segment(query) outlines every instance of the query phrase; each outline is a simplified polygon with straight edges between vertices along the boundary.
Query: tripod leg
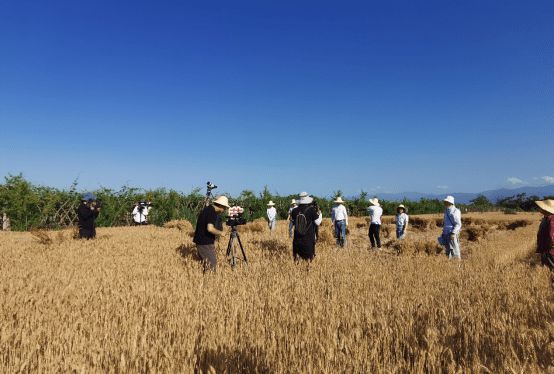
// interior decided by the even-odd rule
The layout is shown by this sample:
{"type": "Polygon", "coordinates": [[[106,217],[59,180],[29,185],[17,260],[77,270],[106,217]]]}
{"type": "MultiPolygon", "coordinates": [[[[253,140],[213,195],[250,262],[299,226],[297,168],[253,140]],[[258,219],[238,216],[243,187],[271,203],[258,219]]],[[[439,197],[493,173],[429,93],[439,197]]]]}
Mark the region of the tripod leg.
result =
{"type": "Polygon", "coordinates": [[[232,249],[233,241],[233,239],[232,234],[229,240],[226,253],[226,257],[229,257],[231,253],[232,249]]]}
{"type": "Polygon", "coordinates": [[[243,257],[244,262],[246,263],[248,262],[247,259],[244,248],[241,241],[239,234],[237,232],[237,237],[238,241],[243,257]]]}

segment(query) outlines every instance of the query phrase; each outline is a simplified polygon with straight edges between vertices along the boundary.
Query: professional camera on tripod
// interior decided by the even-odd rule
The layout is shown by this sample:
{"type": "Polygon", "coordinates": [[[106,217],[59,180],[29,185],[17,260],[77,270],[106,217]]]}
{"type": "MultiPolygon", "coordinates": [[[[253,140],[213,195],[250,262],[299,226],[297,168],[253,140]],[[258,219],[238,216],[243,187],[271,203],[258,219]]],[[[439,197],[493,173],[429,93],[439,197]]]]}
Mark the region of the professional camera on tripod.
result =
{"type": "Polygon", "coordinates": [[[213,199],[213,195],[212,190],[216,189],[219,187],[218,186],[209,181],[206,184],[206,196],[204,200],[203,207],[201,208],[203,208],[210,205],[213,199]]]}
{"type": "Polygon", "coordinates": [[[246,220],[243,216],[244,212],[243,208],[238,206],[234,206],[229,209],[229,215],[227,219],[226,223],[231,229],[231,233],[226,253],[232,267],[235,267],[237,263],[237,260],[241,260],[236,254],[235,242],[237,241],[242,254],[242,261],[247,264],[247,259],[244,248],[241,241],[240,236],[237,230],[237,226],[246,224],[246,220]]]}

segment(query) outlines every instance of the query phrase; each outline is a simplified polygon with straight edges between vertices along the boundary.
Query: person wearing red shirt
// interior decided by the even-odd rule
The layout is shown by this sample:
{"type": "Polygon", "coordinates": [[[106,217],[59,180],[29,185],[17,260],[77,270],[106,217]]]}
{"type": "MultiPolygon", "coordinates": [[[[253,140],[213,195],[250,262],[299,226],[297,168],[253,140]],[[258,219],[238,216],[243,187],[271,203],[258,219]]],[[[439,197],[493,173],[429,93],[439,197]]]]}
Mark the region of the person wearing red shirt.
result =
{"type": "Polygon", "coordinates": [[[550,199],[539,201],[535,202],[544,216],[541,222],[537,236],[537,251],[541,256],[541,260],[542,264],[548,267],[552,270],[554,270],[554,200],[550,199]]]}

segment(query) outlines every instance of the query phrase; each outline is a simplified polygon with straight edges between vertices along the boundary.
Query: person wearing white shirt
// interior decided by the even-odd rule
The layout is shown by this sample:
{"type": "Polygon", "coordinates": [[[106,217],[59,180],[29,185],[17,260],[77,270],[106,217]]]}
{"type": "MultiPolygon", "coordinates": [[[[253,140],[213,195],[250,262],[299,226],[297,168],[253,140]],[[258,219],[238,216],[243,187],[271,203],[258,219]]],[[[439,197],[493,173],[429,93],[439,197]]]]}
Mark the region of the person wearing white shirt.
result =
{"type": "Polygon", "coordinates": [[[407,227],[408,227],[409,217],[406,213],[406,207],[402,204],[400,204],[397,208],[397,213],[395,218],[396,228],[396,237],[401,240],[405,238],[407,227]]]}
{"type": "Polygon", "coordinates": [[[381,248],[380,232],[381,222],[381,217],[383,213],[383,210],[380,205],[377,198],[369,199],[370,205],[368,211],[371,221],[369,229],[369,238],[373,249],[377,248],[379,251],[381,248]]]}
{"type": "Polygon", "coordinates": [[[445,208],[442,234],[438,241],[445,247],[446,255],[449,259],[461,259],[461,254],[459,240],[459,235],[462,227],[461,216],[461,211],[454,206],[455,201],[453,196],[447,196],[443,201],[445,208]]]}
{"type": "Polygon", "coordinates": [[[331,219],[335,232],[336,242],[337,246],[343,247],[346,243],[346,230],[348,226],[348,214],[346,209],[343,203],[342,197],[339,196],[333,203],[335,204],[331,212],[331,219]]]}
{"type": "Polygon", "coordinates": [[[276,225],[277,213],[274,202],[270,201],[267,205],[268,206],[267,213],[268,225],[271,232],[275,231],[276,225]]]}
{"type": "Polygon", "coordinates": [[[144,225],[148,224],[148,217],[151,206],[150,202],[146,202],[142,201],[138,203],[137,203],[134,208],[132,212],[133,220],[136,226],[137,225],[144,225]]]}
{"type": "Polygon", "coordinates": [[[289,234],[289,238],[292,238],[293,236],[293,230],[294,226],[292,218],[292,211],[297,207],[296,200],[294,199],[292,199],[290,209],[289,207],[287,220],[289,223],[289,228],[288,226],[289,234]]]}

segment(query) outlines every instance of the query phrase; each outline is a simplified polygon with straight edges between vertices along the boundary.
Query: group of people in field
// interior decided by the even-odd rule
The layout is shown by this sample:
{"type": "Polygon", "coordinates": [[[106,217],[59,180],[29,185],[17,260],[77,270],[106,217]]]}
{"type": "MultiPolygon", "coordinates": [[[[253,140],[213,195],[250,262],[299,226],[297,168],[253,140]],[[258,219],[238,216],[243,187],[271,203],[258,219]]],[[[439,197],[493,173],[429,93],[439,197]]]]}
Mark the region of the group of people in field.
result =
{"type": "MultiPolygon", "coordinates": [[[[316,254],[315,248],[318,236],[318,229],[321,224],[323,217],[321,210],[308,193],[302,192],[292,201],[288,213],[288,236],[292,238],[293,256],[294,260],[301,260],[312,261],[316,254]]],[[[204,264],[205,270],[215,270],[217,265],[215,242],[217,237],[224,235],[224,231],[217,225],[220,220],[219,215],[230,208],[228,198],[224,196],[219,196],[210,205],[203,209],[198,218],[193,241],[196,245],[198,253],[204,264]]],[[[445,205],[443,231],[438,240],[445,248],[445,252],[448,258],[461,259],[459,236],[462,225],[460,211],[455,205],[454,197],[448,195],[443,201],[445,205]]],[[[331,213],[331,219],[337,246],[342,247],[347,243],[348,212],[345,206],[345,201],[339,196],[333,202],[333,207],[331,213]]],[[[371,198],[369,202],[368,213],[370,221],[368,234],[371,248],[380,251],[382,246],[380,237],[381,221],[383,210],[377,198],[371,198]]],[[[399,204],[395,218],[397,240],[405,240],[409,223],[409,218],[406,206],[399,204]]],[[[270,232],[275,232],[277,225],[277,210],[273,201],[268,201],[267,206],[267,221],[270,232]]]]}
{"type": "MultiPolygon", "coordinates": [[[[296,199],[292,200],[288,213],[288,235],[292,239],[294,259],[311,261],[315,256],[315,250],[318,234],[318,229],[322,221],[322,211],[308,193],[302,191],[296,199]]],[[[215,243],[216,238],[224,234],[220,216],[230,207],[227,196],[219,196],[209,205],[203,209],[198,218],[193,240],[206,269],[215,270],[217,263],[215,243]]],[[[443,201],[444,207],[443,230],[437,241],[445,248],[445,255],[450,259],[462,259],[459,238],[462,226],[461,212],[455,205],[454,196],[447,196],[443,201]]],[[[543,216],[537,235],[537,251],[543,264],[554,270],[554,200],[547,199],[535,202],[543,216]]],[[[94,195],[87,193],[83,197],[77,210],[79,233],[79,238],[92,239],[97,235],[95,221],[100,212],[101,208],[94,195]]],[[[349,221],[348,212],[341,197],[337,197],[333,202],[331,217],[337,246],[342,247],[346,244],[349,221]]],[[[368,213],[370,222],[368,233],[371,249],[381,250],[380,228],[383,211],[377,198],[371,198],[369,202],[368,213]]],[[[401,204],[397,208],[395,219],[397,239],[402,240],[406,238],[409,221],[406,207],[401,204]]],[[[267,205],[267,217],[269,230],[274,233],[277,223],[277,211],[274,204],[271,200],[267,205]]],[[[140,213],[145,217],[148,213],[144,210],[140,213]]],[[[139,225],[143,223],[139,218],[139,225]]]]}
{"type": "MultiPolygon", "coordinates": [[[[461,218],[461,212],[455,205],[454,196],[447,196],[443,201],[445,206],[443,231],[438,240],[446,249],[446,255],[450,258],[461,259],[459,237],[462,225],[461,218]]],[[[337,246],[342,247],[347,243],[348,213],[344,201],[340,195],[333,202],[333,206],[331,210],[331,219],[337,246]]],[[[367,210],[370,221],[368,235],[370,243],[372,249],[381,250],[382,246],[380,235],[381,230],[383,210],[377,198],[371,198],[367,210]]],[[[289,237],[303,236],[297,229],[297,219],[293,212],[303,205],[311,205],[314,198],[306,199],[307,194],[303,191],[298,200],[293,199],[287,216],[289,237]]],[[[401,204],[397,206],[394,222],[396,227],[396,239],[401,240],[405,239],[409,222],[409,217],[405,206],[401,204]]],[[[267,218],[269,230],[273,232],[276,228],[277,213],[274,202],[270,201],[267,205],[267,218]]],[[[312,259],[316,252],[309,250],[311,255],[308,259],[312,259]]],[[[314,221],[313,226],[316,227],[320,224],[314,221]]],[[[295,248],[293,239],[293,250],[295,248]]]]}

